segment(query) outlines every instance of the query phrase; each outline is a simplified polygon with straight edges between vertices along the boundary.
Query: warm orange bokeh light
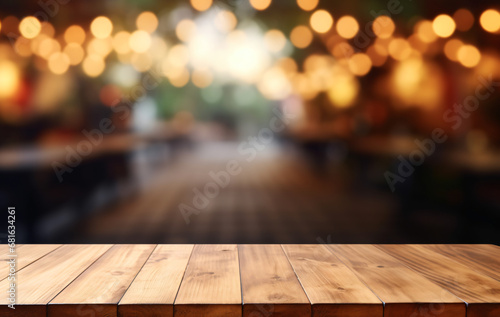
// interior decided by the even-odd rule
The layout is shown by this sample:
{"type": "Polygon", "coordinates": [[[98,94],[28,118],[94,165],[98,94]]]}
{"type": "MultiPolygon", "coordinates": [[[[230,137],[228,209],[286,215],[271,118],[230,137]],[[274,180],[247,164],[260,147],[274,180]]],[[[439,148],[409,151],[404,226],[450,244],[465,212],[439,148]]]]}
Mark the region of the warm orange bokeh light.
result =
{"type": "Polygon", "coordinates": [[[21,21],[19,25],[19,30],[22,36],[26,38],[30,39],[34,38],[40,34],[41,30],[42,27],[40,22],[37,18],[31,16],[27,17],[26,17],[22,20],[21,21]]]}
{"type": "Polygon", "coordinates": [[[347,39],[351,39],[352,38],[358,33],[359,29],[359,25],[355,18],[351,16],[342,16],[338,21],[336,26],[337,32],[340,36],[347,39]]]}
{"type": "Polygon", "coordinates": [[[433,21],[432,26],[434,33],[440,37],[446,38],[450,36],[454,33],[456,26],[455,22],[454,21],[449,15],[441,14],[436,17],[433,21]]]}
{"type": "Polygon", "coordinates": [[[313,39],[313,35],[310,29],[306,26],[299,25],[293,29],[290,35],[290,39],[293,45],[298,48],[302,49],[308,47],[311,43],[313,39]]]}
{"type": "Polygon", "coordinates": [[[457,57],[459,62],[464,66],[470,68],[475,67],[479,63],[481,58],[481,54],[480,52],[475,46],[471,45],[464,45],[459,48],[459,49],[457,53],[457,57]]]}
{"type": "Polygon", "coordinates": [[[455,21],[457,30],[464,32],[469,30],[472,26],[474,23],[474,17],[472,13],[467,9],[458,9],[453,15],[453,20],[455,21]]]}
{"type": "Polygon", "coordinates": [[[490,9],[483,12],[480,17],[480,23],[482,28],[488,32],[495,33],[499,31],[500,29],[500,13],[496,10],[490,9]]]}
{"type": "Polygon", "coordinates": [[[97,38],[103,39],[108,37],[110,36],[113,29],[113,25],[109,18],[103,16],[99,16],[93,20],[90,27],[91,31],[92,34],[97,38]]]}
{"type": "Polygon", "coordinates": [[[452,60],[453,61],[458,61],[458,50],[464,45],[463,42],[457,39],[452,39],[448,40],[444,47],[444,52],[448,59],[452,60]]]}
{"type": "Polygon", "coordinates": [[[149,33],[152,33],[157,29],[158,25],[158,19],[155,14],[149,11],[144,11],[146,12],[142,12],[137,18],[136,21],[136,25],[139,30],[141,30],[145,31],[149,33]]]}
{"type": "Polygon", "coordinates": [[[85,40],[86,34],[84,30],[81,26],[76,25],[72,25],[65,30],[64,37],[66,43],[76,43],[82,45],[85,40]]]}
{"type": "Polygon", "coordinates": [[[314,10],[317,6],[319,2],[319,0],[297,0],[297,3],[300,8],[305,11],[310,11],[314,10]]]}
{"type": "Polygon", "coordinates": [[[212,6],[213,0],[190,0],[192,7],[198,11],[205,11],[209,9],[212,6]]]}
{"type": "Polygon", "coordinates": [[[359,76],[363,76],[367,74],[370,70],[372,66],[372,62],[369,56],[363,53],[358,53],[356,54],[355,54],[350,58],[348,62],[348,66],[351,72],[355,75],[359,76]]]}
{"type": "Polygon", "coordinates": [[[325,33],[329,31],[332,27],[334,22],[333,18],[329,12],[325,10],[317,10],[311,15],[310,22],[312,29],[318,33],[325,33]]]}
{"type": "Polygon", "coordinates": [[[378,17],[374,20],[372,27],[373,31],[377,37],[384,39],[391,37],[395,30],[395,25],[391,18],[383,15],[378,17]]]}
{"type": "Polygon", "coordinates": [[[270,6],[271,2],[271,0],[250,0],[250,3],[254,9],[261,11],[266,9],[270,6]]]}

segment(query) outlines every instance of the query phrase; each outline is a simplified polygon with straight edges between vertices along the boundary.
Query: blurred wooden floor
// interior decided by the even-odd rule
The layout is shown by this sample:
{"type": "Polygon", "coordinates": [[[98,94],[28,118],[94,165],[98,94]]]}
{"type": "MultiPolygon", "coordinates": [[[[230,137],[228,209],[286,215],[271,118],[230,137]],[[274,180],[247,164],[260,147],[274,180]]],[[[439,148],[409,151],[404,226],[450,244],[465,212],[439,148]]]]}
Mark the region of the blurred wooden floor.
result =
{"type": "Polygon", "coordinates": [[[249,163],[243,160],[234,146],[221,144],[216,147],[201,147],[179,157],[173,162],[155,169],[137,194],[126,198],[108,209],[96,214],[77,229],[71,242],[98,243],[316,243],[322,241],[348,242],[352,243],[363,242],[381,243],[405,237],[398,228],[395,201],[394,197],[387,192],[363,189],[353,190],[348,172],[340,168],[331,172],[329,177],[322,177],[316,174],[301,160],[288,152],[276,149],[260,152],[255,160],[249,163]],[[191,206],[195,188],[202,190],[204,185],[212,181],[209,175],[210,170],[216,172],[223,170],[230,159],[241,160],[242,171],[239,175],[231,177],[230,184],[221,190],[218,196],[210,200],[209,206],[198,215],[193,215],[187,225],[178,207],[183,203],[191,206]]]}

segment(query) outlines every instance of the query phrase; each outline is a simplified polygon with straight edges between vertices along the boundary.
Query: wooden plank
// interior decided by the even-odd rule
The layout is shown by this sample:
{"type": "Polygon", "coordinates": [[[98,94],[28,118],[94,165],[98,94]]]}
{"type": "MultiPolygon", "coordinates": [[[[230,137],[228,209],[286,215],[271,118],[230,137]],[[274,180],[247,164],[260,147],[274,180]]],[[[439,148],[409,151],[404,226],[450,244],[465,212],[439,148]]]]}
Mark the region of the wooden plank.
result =
{"type": "Polygon", "coordinates": [[[207,317],[216,316],[241,316],[242,304],[239,272],[238,249],[236,245],[195,245],[190,259],[175,302],[174,309],[175,316],[203,316],[207,317]]]}
{"type": "Polygon", "coordinates": [[[489,276],[499,281],[500,281],[500,247],[493,245],[424,245],[424,247],[449,257],[456,261],[468,266],[478,272],[489,276]]]}
{"type": "Polygon", "coordinates": [[[117,316],[117,305],[125,292],[154,249],[156,245],[115,245],[68,286],[49,303],[48,312],[48,317],[66,317],[90,314],[95,317],[106,317],[117,316]]]}
{"type": "Polygon", "coordinates": [[[419,316],[425,316],[430,313],[435,315],[439,312],[439,317],[466,317],[466,308],[464,302],[450,293],[404,265],[400,262],[381,250],[372,245],[328,245],[329,249],[344,263],[355,272],[358,276],[385,304],[384,317],[419,316]]]}
{"type": "Polygon", "coordinates": [[[6,278],[9,274],[10,267],[9,264],[10,260],[15,258],[16,264],[16,269],[18,272],[27,266],[53,251],[61,246],[60,244],[53,244],[51,245],[17,245],[15,251],[16,257],[12,256],[7,245],[5,245],[5,252],[0,257],[0,280],[6,278]]]}
{"type": "MultiPolygon", "coordinates": [[[[47,317],[47,303],[51,300],[62,290],[109,249],[112,245],[64,245],[29,266],[18,272],[16,279],[17,284],[16,295],[16,309],[14,310],[7,307],[8,303],[7,296],[0,296],[0,316],[5,317],[13,316],[20,317],[47,317]]],[[[0,284],[0,289],[7,290],[10,283],[8,279],[4,279],[0,284]]]]}
{"type": "Polygon", "coordinates": [[[240,245],[239,249],[243,303],[243,316],[247,317],[256,316],[275,316],[279,317],[283,316],[294,317],[311,316],[311,305],[280,245],[240,245]]]}
{"type": "Polygon", "coordinates": [[[378,247],[406,264],[406,265],[460,298],[467,303],[467,317],[492,317],[500,316],[500,282],[477,272],[467,266],[422,246],[416,245],[384,245],[378,247]]]}
{"type": "Polygon", "coordinates": [[[193,249],[193,245],[158,245],[144,266],[136,277],[119,303],[118,310],[120,317],[136,317],[173,316],[173,305],[186,268],[193,249]]]}
{"type": "Polygon", "coordinates": [[[366,285],[348,268],[323,245],[282,245],[283,249],[289,260],[300,282],[312,305],[312,315],[316,317],[338,316],[347,317],[362,317],[366,316],[377,317],[383,317],[383,304],[366,285]]]}

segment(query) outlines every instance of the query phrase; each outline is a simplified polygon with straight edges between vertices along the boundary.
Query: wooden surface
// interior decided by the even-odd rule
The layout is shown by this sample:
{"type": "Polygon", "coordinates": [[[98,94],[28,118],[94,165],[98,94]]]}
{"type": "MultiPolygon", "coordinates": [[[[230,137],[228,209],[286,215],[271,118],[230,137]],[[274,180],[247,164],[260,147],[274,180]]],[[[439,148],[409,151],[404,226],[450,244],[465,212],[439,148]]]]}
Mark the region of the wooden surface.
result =
{"type": "MultiPolygon", "coordinates": [[[[0,297],[0,316],[43,317],[87,316],[99,317],[190,316],[265,316],[402,317],[496,317],[500,316],[500,282],[498,274],[500,263],[500,247],[488,245],[191,245],[24,245],[17,248],[18,270],[16,274],[16,310],[8,308],[7,292],[0,297]]],[[[0,253],[0,264],[7,266],[7,246],[0,253]]],[[[0,289],[8,290],[10,282],[4,273],[0,289]]]]}

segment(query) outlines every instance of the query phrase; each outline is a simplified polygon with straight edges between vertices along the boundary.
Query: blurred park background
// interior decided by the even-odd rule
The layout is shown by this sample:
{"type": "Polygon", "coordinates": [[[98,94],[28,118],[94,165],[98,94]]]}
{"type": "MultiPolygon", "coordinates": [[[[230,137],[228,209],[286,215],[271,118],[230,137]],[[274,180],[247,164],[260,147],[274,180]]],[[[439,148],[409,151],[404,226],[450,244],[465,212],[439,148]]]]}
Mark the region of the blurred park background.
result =
{"type": "MultiPolygon", "coordinates": [[[[19,243],[450,243],[500,243],[500,6],[497,1],[323,0],[109,0],[1,0],[0,13],[0,208],[16,207],[16,236],[19,243]]],[[[1,231],[0,241],[7,240],[7,211],[1,231]]]]}

